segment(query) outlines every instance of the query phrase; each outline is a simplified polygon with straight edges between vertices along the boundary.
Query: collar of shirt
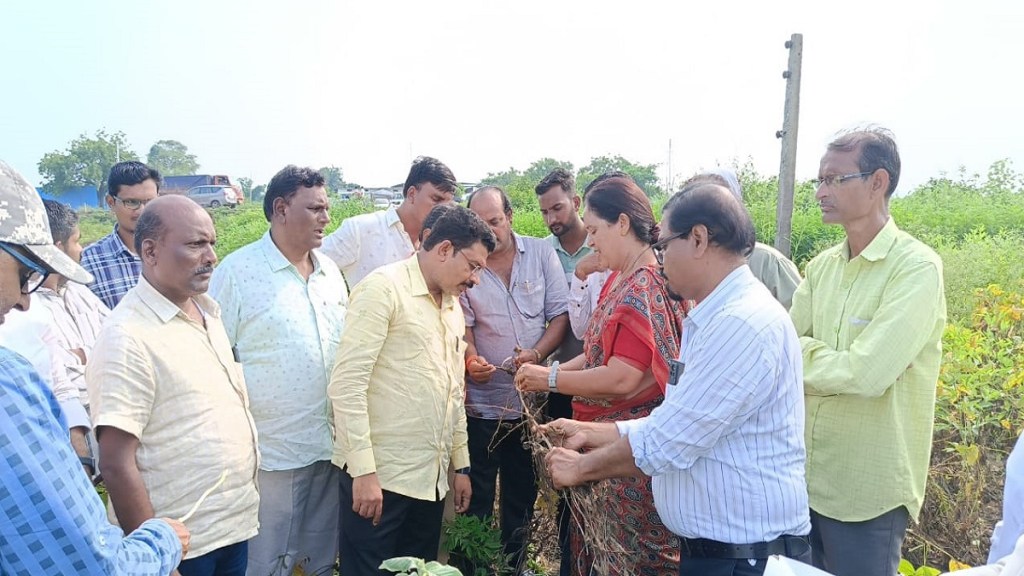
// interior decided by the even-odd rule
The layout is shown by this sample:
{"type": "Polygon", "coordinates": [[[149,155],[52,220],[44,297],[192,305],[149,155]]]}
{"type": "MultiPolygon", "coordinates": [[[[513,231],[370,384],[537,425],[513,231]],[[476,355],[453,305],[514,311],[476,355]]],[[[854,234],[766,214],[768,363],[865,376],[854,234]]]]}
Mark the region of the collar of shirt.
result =
{"type": "MultiPolygon", "coordinates": [[[[870,262],[878,261],[883,259],[887,256],[897,239],[899,230],[893,218],[890,216],[883,227],[872,240],[858,256],[870,262]]],[[[843,244],[843,250],[837,252],[837,256],[850,260],[849,242],[843,244]]]]}
{"type": "MultiPolygon", "coordinates": [[[[282,253],[273,240],[269,230],[259,240],[263,253],[272,272],[277,272],[290,267],[295,267],[282,253]]],[[[318,275],[322,273],[322,269],[315,251],[311,250],[310,254],[314,267],[313,271],[311,275],[318,275]]]]}
{"type": "MultiPolygon", "coordinates": [[[[144,275],[139,277],[139,282],[133,290],[137,291],[140,298],[158,317],[165,324],[180,314],[185,317],[185,312],[159,292],[149,283],[144,275]]],[[[219,318],[220,309],[218,304],[206,294],[201,294],[193,297],[203,312],[207,315],[219,318]]]]}
{"type": "Polygon", "coordinates": [[[756,279],[753,275],[749,267],[744,265],[738,267],[724,278],[704,300],[693,307],[687,315],[683,322],[693,325],[696,329],[715,315],[727,302],[731,293],[736,290],[756,279]]]}
{"type": "MultiPolygon", "coordinates": [[[[404,262],[408,276],[411,294],[418,297],[423,296],[429,297],[433,300],[419,264],[418,252],[404,262]]],[[[451,310],[457,303],[457,299],[451,295],[442,294],[441,307],[445,310],[451,310]]]]}
{"type": "Polygon", "coordinates": [[[115,253],[126,255],[135,259],[139,259],[139,256],[132,252],[123,241],[118,233],[119,225],[115,224],[112,233],[108,235],[105,239],[101,240],[105,244],[108,251],[115,253]]]}
{"type": "Polygon", "coordinates": [[[590,250],[585,240],[576,251],[577,252],[571,254],[562,247],[560,239],[553,234],[549,234],[546,238],[557,252],[560,252],[572,258],[576,258],[579,254],[585,250],[590,250]]]}

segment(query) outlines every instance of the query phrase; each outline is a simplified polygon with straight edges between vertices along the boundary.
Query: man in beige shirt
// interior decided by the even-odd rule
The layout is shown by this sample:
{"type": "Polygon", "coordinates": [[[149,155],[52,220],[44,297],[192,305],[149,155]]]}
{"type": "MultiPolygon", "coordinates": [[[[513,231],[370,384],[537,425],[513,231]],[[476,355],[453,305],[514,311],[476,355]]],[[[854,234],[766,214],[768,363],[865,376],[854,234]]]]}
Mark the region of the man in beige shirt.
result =
{"type": "Polygon", "coordinates": [[[496,242],[488,226],[467,208],[440,204],[425,219],[421,247],[412,257],[377,269],[355,286],[328,391],[333,407],[336,431],[333,461],[341,470],[341,502],[340,573],[353,575],[388,574],[377,569],[384,559],[399,556],[413,556],[430,560],[437,557],[444,499],[447,493],[449,464],[456,469],[454,488],[456,512],[465,512],[471,496],[464,396],[465,321],[457,296],[478,283],[496,242]]]}
{"type": "Polygon", "coordinates": [[[186,518],[195,504],[196,512],[185,521],[192,534],[191,552],[178,567],[182,576],[244,576],[247,557],[247,541],[257,533],[258,499],[255,480],[259,461],[256,438],[240,364],[236,363],[214,300],[205,294],[216,260],[213,248],[217,236],[208,213],[184,196],[165,196],[152,201],[138,220],[135,231],[136,250],[143,260],[142,275],[137,286],[128,292],[101,329],[86,376],[100,451],[100,466],[118,522],[127,533],[151,517],[186,518]]]}

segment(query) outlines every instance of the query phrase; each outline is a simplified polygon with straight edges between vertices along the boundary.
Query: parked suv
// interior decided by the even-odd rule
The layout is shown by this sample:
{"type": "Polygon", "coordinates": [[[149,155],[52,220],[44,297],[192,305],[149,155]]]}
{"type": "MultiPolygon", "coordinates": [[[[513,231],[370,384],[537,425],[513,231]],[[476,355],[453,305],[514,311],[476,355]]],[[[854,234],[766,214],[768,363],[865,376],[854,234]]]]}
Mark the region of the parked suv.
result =
{"type": "Polygon", "coordinates": [[[224,205],[234,207],[238,204],[238,197],[235,190],[229,186],[219,185],[205,185],[194,187],[188,190],[186,195],[202,206],[215,208],[224,205]]]}

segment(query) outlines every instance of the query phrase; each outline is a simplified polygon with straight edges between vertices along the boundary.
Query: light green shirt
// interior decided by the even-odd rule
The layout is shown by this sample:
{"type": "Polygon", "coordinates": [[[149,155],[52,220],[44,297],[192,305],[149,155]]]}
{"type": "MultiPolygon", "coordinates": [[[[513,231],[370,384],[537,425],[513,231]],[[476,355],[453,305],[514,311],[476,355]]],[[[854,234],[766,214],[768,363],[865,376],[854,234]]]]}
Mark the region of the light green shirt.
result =
{"type": "Polygon", "coordinates": [[[794,295],[791,315],[802,343],[806,415],[807,478],[811,509],[827,517],[850,522],[869,520],[904,505],[915,518],[922,506],[930,456],[936,386],[941,358],[941,342],[946,316],[941,260],[932,249],[898,229],[891,218],[861,254],[851,260],[846,242],[824,251],[807,265],[806,277],[794,295]]]}
{"type": "Polygon", "coordinates": [[[568,253],[562,246],[558,238],[551,233],[543,239],[550,243],[554,249],[558,258],[566,275],[567,283],[575,271],[577,265],[581,259],[592,252],[592,249],[587,245],[586,241],[572,254],[568,253]]]}

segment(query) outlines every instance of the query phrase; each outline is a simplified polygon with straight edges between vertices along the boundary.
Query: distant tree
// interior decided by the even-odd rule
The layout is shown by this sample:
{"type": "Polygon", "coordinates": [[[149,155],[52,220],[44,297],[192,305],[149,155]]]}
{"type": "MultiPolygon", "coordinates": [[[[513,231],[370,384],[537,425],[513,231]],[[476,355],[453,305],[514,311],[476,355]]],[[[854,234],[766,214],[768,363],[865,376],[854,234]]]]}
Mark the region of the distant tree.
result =
{"type": "Polygon", "coordinates": [[[321,167],[318,172],[324,177],[327,191],[337,193],[345,189],[347,186],[344,180],[342,167],[332,166],[321,167]]]}
{"type": "Polygon", "coordinates": [[[506,188],[518,179],[523,177],[523,173],[522,172],[512,167],[507,170],[496,173],[488,173],[486,177],[481,180],[481,184],[499,186],[503,188],[506,188]]]}
{"type": "Polygon", "coordinates": [[[47,193],[59,195],[74,187],[93,186],[97,189],[97,201],[101,203],[107,191],[107,179],[110,169],[117,161],[138,160],[138,155],[129,149],[125,134],[120,131],[110,134],[101,128],[92,139],[84,133],[70,142],[65,152],[55,151],[45,154],[38,164],[38,170],[43,179],[43,188],[47,193]]]}
{"type": "Polygon", "coordinates": [[[534,182],[535,185],[556,168],[563,168],[572,173],[574,168],[571,162],[557,160],[550,158],[543,158],[532,163],[522,174],[528,180],[534,182]]]}
{"type": "Polygon", "coordinates": [[[161,140],[152,145],[147,156],[147,163],[150,167],[155,168],[164,176],[171,176],[195,174],[199,169],[199,164],[195,155],[189,153],[186,145],[174,140],[161,140]]]}
{"type": "Polygon", "coordinates": [[[588,165],[581,168],[577,175],[577,188],[582,190],[599,175],[609,171],[618,170],[630,175],[649,197],[665,193],[658,184],[657,164],[645,165],[632,163],[621,156],[614,156],[606,156],[594,157],[588,165]]]}
{"type": "Polygon", "coordinates": [[[243,193],[244,198],[251,199],[251,195],[253,186],[253,182],[251,178],[245,177],[240,177],[238,180],[238,184],[241,189],[243,193]]]}
{"type": "Polygon", "coordinates": [[[262,202],[264,196],[266,192],[266,185],[258,185],[251,190],[251,200],[254,202],[262,202]]]}

